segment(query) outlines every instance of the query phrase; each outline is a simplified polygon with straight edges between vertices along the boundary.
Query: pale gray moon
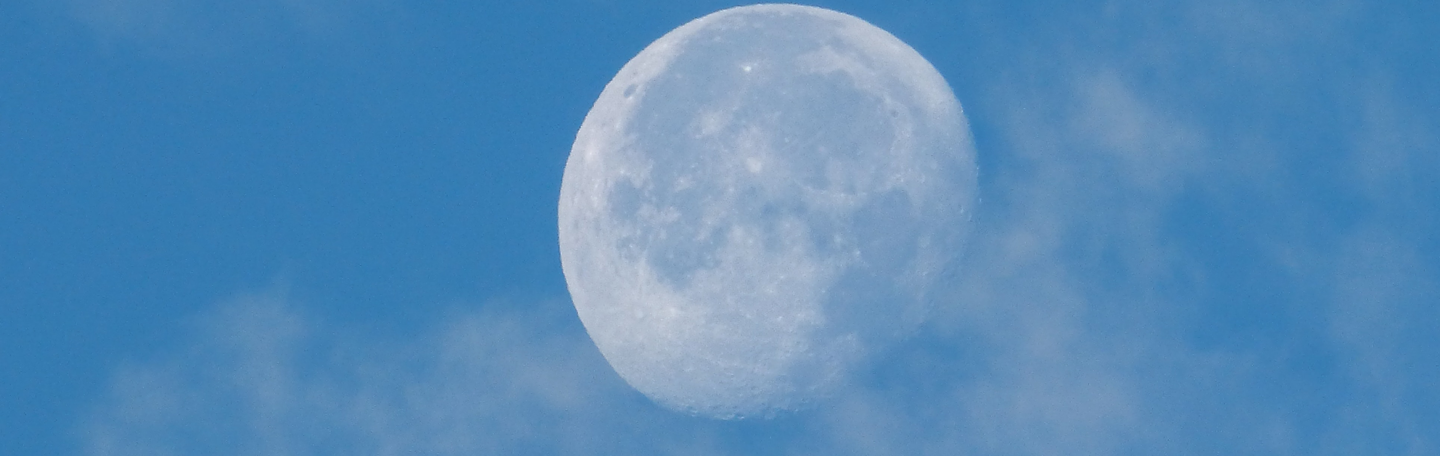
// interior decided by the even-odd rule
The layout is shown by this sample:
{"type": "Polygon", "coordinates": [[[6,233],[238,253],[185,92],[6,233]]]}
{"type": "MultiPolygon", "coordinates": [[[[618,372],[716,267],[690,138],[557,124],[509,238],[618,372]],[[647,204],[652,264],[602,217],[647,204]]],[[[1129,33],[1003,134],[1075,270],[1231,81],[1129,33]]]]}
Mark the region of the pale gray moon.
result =
{"type": "Polygon", "coordinates": [[[793,5],[756,5],[723,10],[685,24],[646,47],[609,82],[583,122],[565,168],[559,203],[559,242],[564,274],[578,315],[603,356],[626,382],[659,404],[675,410],[719,418],[763,417],[802,408],[835,393],[850,373],[920,325],[941,282],[954,279],[952,271],[969,229],[976,190],[975,154],[966,119],[950,87],[931,64],[898,38],[858,18],[825,9],[793,5]]]}

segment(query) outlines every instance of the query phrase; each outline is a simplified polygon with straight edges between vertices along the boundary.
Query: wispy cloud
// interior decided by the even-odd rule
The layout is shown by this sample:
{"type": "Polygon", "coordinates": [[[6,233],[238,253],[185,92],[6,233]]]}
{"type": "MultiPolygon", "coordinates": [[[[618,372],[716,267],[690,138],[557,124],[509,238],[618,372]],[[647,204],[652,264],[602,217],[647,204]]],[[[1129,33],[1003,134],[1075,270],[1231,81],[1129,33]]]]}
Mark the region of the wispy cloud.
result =
{"type": "Polygon", "coordinates": [[[1150,106],[1113,74],[1102,72],[1068,87],[1055,106],[1032,106],[1032,111],[1055,111],[1048,120],[1015,115],[1016,166],[1032,170],[1016,176],[1009,204],[992,210],[977,237],[954,305],[941,307],[926,332],[895,352],[829,405],[779,422],[734,423],[692,419],[661,410],[627,388],[600,358],[565,302],[544,303],[528,311],[464,313],[415,340],[368,341],[299,315],[281,296],[239,298],[200,319],[190,349],[122,370],[115,379],[113,402],[101,407],[88,427],[93,455],[217,452],[224,454],[457,454],[521,452],[687,454],[803,454],[820,449],[833,454],[952,454],[960,450],[996,454],[1111,454],[1139,442],[1161,442],[1174,422],[1148,404],[1169,366],[1145,367],[1167,354],[1153,322],[1159,311],[1129,317],[1123,308],[1153,306],[1154,294],[1145,289],[1167,262],[1163,244],[1154,234],[1160,221],[1155,208],[1180,188],[1172,182],[1194,171],[1191,157],[1203,143],[1197,133],[1150,106]],[[1114,286],[1094,286],[1100,260],[1135,270],[1114,286]]]}
{"type": "MultiPolygon", "coordinates": [[[[1213,105],[1177,94],[1197,87],[1189,82],[1154,81],[1149,71],[1176,63],[1069,56],[1074,61],[1043,65],[1034,79],[989,84],[987,120],[1001,137],[989,139],[983,204],[960,279],[920,335],[894,350],[832,402],[800,415],[764,422],[721,422],[689,418],[661,410],[624,385],[601,359],[565,301],[545,302],[521,310],[459,312],[413,339],[374,340],[305,316],[282,296],[240,297],[199,319],[188,347],[117,371],[111,396],[85,425],[90,454],[888,454],[1436,454],[1440,449],[1440,349],[1432,327],[1440,318],[1440,255],[1433,239],[1437,226],[1437,119],[1422,107],[1410,106],[1400,89],[1377,83],[1349,92],[1349,80],[1313,84],[1278,98],[1313,108],[1361,107],[1353,117],[1296,120],[1333,143],[1297,141],[1289,122],[1249,127],[1232,116],[1270,123],[1298,112],[1292,107],[1213,105]]],[[[1227,3],[1186,9],[1182,22],[1145,45],[1154,56],[1219,52],[1218,62],[1251,66],[1235,78],[1305,79],[1264,55],[1287,55],[1310,39],[1332,40],[1350,5],[1339,2],[1309,13],[1303,5],[1269,6],[1227,3]]],[[[1284,86],[1244,80],[1247,90],[1284,86]]],[[[1018,61],[1048,61],[1042,54],[1018,61]]]]}
{"type": "Polygon", "coordinates": [[[116,373],[111,397],[84,426],[90,455],[234,454],[278,455],[295,454],[596,454],[625,450],[629,423],[656,415],[610,371],[571,316],[556,315],[554,305],[540,305],[523,312],[479,312],[457,315],[415,339],[375,340],[308,318],[282,296],[260,295],[236,298],[197,318],[186,350],[131,364],[116,373]]]}

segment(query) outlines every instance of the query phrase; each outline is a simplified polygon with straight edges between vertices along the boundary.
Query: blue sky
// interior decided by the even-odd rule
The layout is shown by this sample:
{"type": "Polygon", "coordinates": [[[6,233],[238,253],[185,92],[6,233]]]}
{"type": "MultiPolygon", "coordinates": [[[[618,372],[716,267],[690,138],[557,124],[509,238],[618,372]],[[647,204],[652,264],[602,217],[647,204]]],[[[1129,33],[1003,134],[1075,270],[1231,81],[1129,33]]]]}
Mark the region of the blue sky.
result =
{"type": "Polygon", "coordinates": [[[646,44],[686,21],[738,3],[582,1],[513,4],[353,0],[258,0],[241,4],[204,0],[20,0],[0,3],[0,440],[2,454],[926,454],[1440,454],[1440,156],[1440,8],[1432,2],[1278,1],[947,2],[841,1],[814,4],[859,16],[908,42],[941,71],[964,105],[976,137],[982,201],[961,275],[921,332],[822,408],[774,421],[720,422],[660,410],[614,375],[587,338],[568,301],[556,246],[555,206],[565,159],[583,116],[610,77],[646,44]]]}

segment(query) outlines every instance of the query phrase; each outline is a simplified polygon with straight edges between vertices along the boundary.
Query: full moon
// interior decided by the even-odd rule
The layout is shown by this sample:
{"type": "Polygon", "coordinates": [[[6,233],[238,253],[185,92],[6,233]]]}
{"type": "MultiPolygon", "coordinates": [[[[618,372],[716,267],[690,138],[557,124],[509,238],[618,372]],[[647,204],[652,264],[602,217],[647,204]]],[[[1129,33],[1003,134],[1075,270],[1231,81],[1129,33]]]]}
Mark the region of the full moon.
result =
{"type": "Polygon", "coordinates": [[[558,208],[559,244],[564,274],[575,308],[589,335],[615,371],[634,388],[668,409],[717,418],[767,417],[804,408],[836,393],[850,374],[912,332],[923,321],[940,284],[950,279],[970,225],[976,190],[975,151],[961,106],[940,73],[913,49],[890,34],[856,17],[820,8],[792,5],[756,5],[723,10],[689,22],[656,40],[626,64],[606,86],[580,127],[564,172],[558,208]]]}

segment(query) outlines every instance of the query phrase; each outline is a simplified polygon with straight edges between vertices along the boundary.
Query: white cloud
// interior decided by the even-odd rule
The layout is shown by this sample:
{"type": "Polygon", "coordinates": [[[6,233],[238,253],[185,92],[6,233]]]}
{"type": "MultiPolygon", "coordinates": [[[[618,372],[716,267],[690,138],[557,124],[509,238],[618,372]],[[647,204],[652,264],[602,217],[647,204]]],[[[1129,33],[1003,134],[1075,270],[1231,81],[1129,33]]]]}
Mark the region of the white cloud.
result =
{"type": "Polygon", "coordinates": [[[626,450],[628,427],[657,414],[620,383],[583,334],[551,305],[541,305],[532,311],[509,313],[484,311],[458,315],[418,340],[369,340],[303,317],[280,296],[246,296],[224,304],[199,319],[187,349],[120,369],[114,380],[112,395],[85,426],[89,455],[235,454],[274,455],[313,454],[597,454],[626,450]]]}
{"type": "Polygon", "coordinates": [[[1261,256],[1297,250],[1295,264],[1337,257],[1340,269],[1301,267],[1296,274],[1321,273],[1334,287],[1311,312],[1330,312],[1320,334],[1273,334],[1273,340],[1205,348],[1185,338],[1190,334],[1216,330],[1195,319],[1194,299],[1168,285],[1193,279],[1196,260],[1174,246],[1166,214],[1192,183],[1220,175],[1224,184],[1233,170],[1201,158],[1212,140],[1124,79],[1123,73],[1104,69],[1035,97],[1014,96],[1006,160],[996,166],[993,187],[1008,192],[986,205],[952,303],[938,308],[923,334],[895,351],[834,401],[810,412],[772,422],[719,422],[685,417],[658,408],[624,385],[605,364],[564,302],[545,302],[523,309],[458,312],[415,339],[376,340],[308,318],[276,295],[239,298],[198,319],[191,346],[117,371],[110,400],[100,406],[85,427],[89,454],[640,454],[1210,454],[1236,452],[1295,454],[1356,451],[1393,439],[1392,454],[1433,454],[1429,383],[1437,376],[1412,364],[1434,361],[1433,337],[1422,323],[1436,292],[1433,265],[1414,255],[1415,237],[1401,243],[1383,224],[1330,253],[1290,244],[1261,256]],[[1340,378],[1301,378],[1279,365],[1307,344],[1338,346],[1340,378]]]}
{"type": "MultiPolygon", "coordinates": [[[[515,312],[463,312],[416,340],[371,341],[298,315],[278,297],[251,297],[223,306],[200,325],[191,348],[118,371],[113,395],[86,426],[91,454],[417,454],[526,453],[603,454],[1436,454],[1440,348],[1433,333],[1440,287],[1433,244],[1437,158],[1432,121],[1385,89],[1361,93],[1362,119],[1350,133],[1346,166],[1317,184],[1286,168],[1322,157],[1260,127],[1235,132],[1223,113],[1195,113],[1158,93],[1190,87],[1138,82],[1147,69],[1090,62],[1055,67],[1037,79],[1064,83],[1008,82],[992,86],[991,121],[1003,136],[990,143],[984,207],[953,300],[936,311],[924,334],[894,352],[832,403],[812,412],[771,422],[733,423],[692,419],[658,409],[626,387],[601,359],[563,301],[515,312]],[[1330,201],[1307,194],[1319,189],[1356,197],[1367,210],[1348,226],[1302,205],[1330,201]],[[1185,198],[1198,199],[1218,212],[1192,233],[1175,233],[1175,214],[1189,210],[1185,198]],[[1234,246],[1255,250],[1207,264],[1202,249],[1234,246]],[[1209,235],[1232,236],[1224,243],[1195,238],[1209,235]],[[1199,316],[1229,312],[1221,322],[1199,316]],[[1196,342],[1197,333],[1220,341],[1196,342]]],[[[1341,3],[1269,32],[1299,7],[1195,8],[1203,43],[1150,43],[1159,55],[1212,45],[1236,54],[1220,60],[1261,65],[1260,77],[1285,71],[1256,55],[1285,54],[1313,32],[1331,33],[1341,3]]],[[[1344,100],[1325,99],[1315,105],[1345,105],[1344,100]]],[[[1287,115],[1278,107],[1260,114],[1287,115]]]]}

